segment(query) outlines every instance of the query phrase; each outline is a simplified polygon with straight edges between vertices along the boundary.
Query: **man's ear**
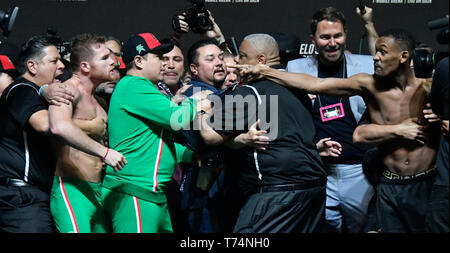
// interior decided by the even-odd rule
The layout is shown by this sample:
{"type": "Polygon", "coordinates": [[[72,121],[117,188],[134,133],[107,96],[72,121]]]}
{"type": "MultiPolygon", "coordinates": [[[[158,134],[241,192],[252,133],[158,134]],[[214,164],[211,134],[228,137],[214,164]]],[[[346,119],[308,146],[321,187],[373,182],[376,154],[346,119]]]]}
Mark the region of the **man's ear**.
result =
{"type": "Polygon", "coordinates": [[[143,69],[144,64],[143,60],[144,62],[144,58],[142,56],[138,55],[136,55],[134,59],[134,66],[135,64],[136,68],[141,69],[143,69]]]}
{"type": "Polygon", "coordinates": [[[192,63],[191,65],[190,63],[190,71],[193,76],[198,76],[198,67],[197,65],[192,63]]]}
{"type": "Polygon", "coordinates": [[[406,62],[410,57],[411,56],[409,52],[407,51],[402,51],[400,57],[400,63],[402,64],[406,62]]]}
{"type": "Polygon", "coordinates": [[[85,73],[89,73],[90,71],[90,64],[88,62],[84,61],[83,60],[80,64],[80,70],[85,73]]]}
{"type": "Polygon", "coordinates": [[[38,66],[36,65],[38,65],[36,61],[32,60],[28,60],[27,63],[27,68],[29,72],[33,75],[36,75],[38,71],[38,66]]]}
{"type": "Polygon", "coordinates": [[[316,46],[316,42],[315,37],[313,34],[310,34],[309,37],[312,43],[316,46]]]}
{"type": "Polygon", "coordinates": [[[267,60],[266,56],[263,54],[259,54],[257,57],[258,63],[265,64],[266,64],[266,60],[267,60]]]}

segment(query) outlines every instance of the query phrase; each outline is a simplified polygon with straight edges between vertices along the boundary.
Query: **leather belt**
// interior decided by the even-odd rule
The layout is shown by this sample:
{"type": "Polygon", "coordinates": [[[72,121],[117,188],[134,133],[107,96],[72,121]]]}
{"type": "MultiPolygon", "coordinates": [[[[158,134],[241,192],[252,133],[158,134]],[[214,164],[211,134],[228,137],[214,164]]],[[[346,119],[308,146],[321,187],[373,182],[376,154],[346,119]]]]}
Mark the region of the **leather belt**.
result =
{"type": "Polygon", "coordinates": [[[272,185],[260,186],[257,192],[261,193],[266,192],[290,191],[300,190],[304,190],[307,189],[326,185],[326,179],[322,179],[324,180],[320,180],[308,182],[294,184],[276,185],[272,185]]]}
{"type": "Polygon", "coordinates": [[[427,175],[428,174],[435,171],[436,170],[436,166],[432,167],[432,168],[417,174],[408,176],[399,175],[399,174],[392,172],[386,169],[383,170],[382,173],[383,176],[388,179],[395,180],[405,180],[412,179],[427,175]]]}
{"type": "Polygon", "coordinates": [[[30,186],[30,184],[29,184],[24,181],[20,179],[16,179],[5,177],[0,177],[0,185],[9,186],[16,186],[21,187],[26,186],[30,186]]]}

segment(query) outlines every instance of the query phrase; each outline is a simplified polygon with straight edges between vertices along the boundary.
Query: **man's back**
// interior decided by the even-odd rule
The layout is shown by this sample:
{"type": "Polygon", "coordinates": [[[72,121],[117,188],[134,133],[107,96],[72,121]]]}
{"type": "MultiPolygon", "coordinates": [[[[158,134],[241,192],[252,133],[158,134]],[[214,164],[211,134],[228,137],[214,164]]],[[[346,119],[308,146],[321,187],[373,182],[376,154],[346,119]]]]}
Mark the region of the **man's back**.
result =
{"type": "MultiPolygon", "coordinates": [[[[235,123],[237,128],[240,123],[244,123],[246,129],[253,123],[252,120],[261,119],[260,128],[268,130],[268,136],[272,139],[270,143],[264,151],[254,151],[247,148],[247,162],[250,166],[244,168],[248,171],[243,171],[242,175],[244,175],[241,185],[268,185],[294,183],[313,181],[326,176],[326,172],[322,167],[322,163],[315,146],[312,142],[315,133],[311,115],[304,105],[287,89],[267,79],[262,79],[250,85],[252,86],[247,85],[237,88],[232,94],[236,100],[236,95],[241,95],[245,99],[246,96],[250,96],[255,97],[257,103],[261,102],[256,111],[256,115],[249,108],[246,116],[243,120],[248,122],[240,122],[239,117],[235,123]],[[259,169],[261,176],[258,172],[259,169]]],[[[225,97],[225,107],[231,106],[225,97]]],[[[225,110],[232,113],[232,110],[227,109],[225,110]]],[[[225,114],[224,119],[230,117],[225,114]]]]}

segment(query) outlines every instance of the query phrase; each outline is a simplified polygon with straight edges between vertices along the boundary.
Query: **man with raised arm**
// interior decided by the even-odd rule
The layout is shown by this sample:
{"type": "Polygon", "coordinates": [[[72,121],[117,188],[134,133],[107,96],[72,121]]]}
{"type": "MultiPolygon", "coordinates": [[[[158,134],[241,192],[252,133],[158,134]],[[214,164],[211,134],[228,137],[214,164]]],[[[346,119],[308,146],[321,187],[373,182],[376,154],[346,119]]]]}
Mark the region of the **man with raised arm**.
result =
{"type": "Polygon", "coordinates": [[[270,79],[287,86],[299,88],[311,93],[321,93],[338,96],[361,95],[364,99],[368,108],[372,124],[358,126],[355,131],[353,137],[354,142],[372,145],[379,145],[378,150],[380,173],[377,189],[377,210],[379,214],[378,221],[382,232],[423,232],[426,206],[435,171],[436,146],[437,138],[434,134],[440,131],[432,131],[434,124],[429,124],[424,120],[423,111],[424,101],[429,92],[430,80],[416,78],[410,66],[411,56],[414,46],[414,41],[407,31],[399,30],[390,30],[381,34],[376,43],[376,53],[374,57],[374,75],[364,74],[357,74],[347,79],[333,78],[318,78],[303,74],[281,72],[264,65],[252,66],[239,66],[244,73],[256,76],[262,75],[270,79]]]}

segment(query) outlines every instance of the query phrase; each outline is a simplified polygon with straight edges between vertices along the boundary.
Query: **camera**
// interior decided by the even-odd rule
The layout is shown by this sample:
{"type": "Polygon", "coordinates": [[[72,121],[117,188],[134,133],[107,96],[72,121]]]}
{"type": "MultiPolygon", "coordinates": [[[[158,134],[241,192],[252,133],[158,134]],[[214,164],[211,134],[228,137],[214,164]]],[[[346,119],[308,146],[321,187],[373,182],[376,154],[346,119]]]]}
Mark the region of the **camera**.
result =
{"type": "MultiPolygon", "coordinates": [[[[415,76],[418,78],[428,78],[432,77],[433,71],[440,60],[449,55],[449,52],[441,52],[433,53],[426,49],[419,49],[414,50],[412,58],[413,60],[415,76]]],[[[440,44],[449,44],[449,17],[447,14],[444,18],[440,18],[428,22],[428,29],[433,30],[441,29],[436,38],[437,42],[440,44]]]]}
{"type": "MultiPolygon", "coordinates": [[[[185,21],[188,23],[190,31],[201,34],[207,31],[212,29],[212,24],[210,19],[209,14],[205,6],[205,0],[187,0],[193,4],[183,12],[185,12],[185,21]]],[[[182,33],[185,33],[180,28],[179,21],[176,15],[172,20],[172,26],[175,31],[182,33]]]]}
{"type": "Polygon", "coordinates": [[[19,8],[20,7],[14,6],[8,11],[6,12],[0,10],[0,30],[4,31],[3,32],[3,36],[7,37],[12,30],[19,8]]]}

